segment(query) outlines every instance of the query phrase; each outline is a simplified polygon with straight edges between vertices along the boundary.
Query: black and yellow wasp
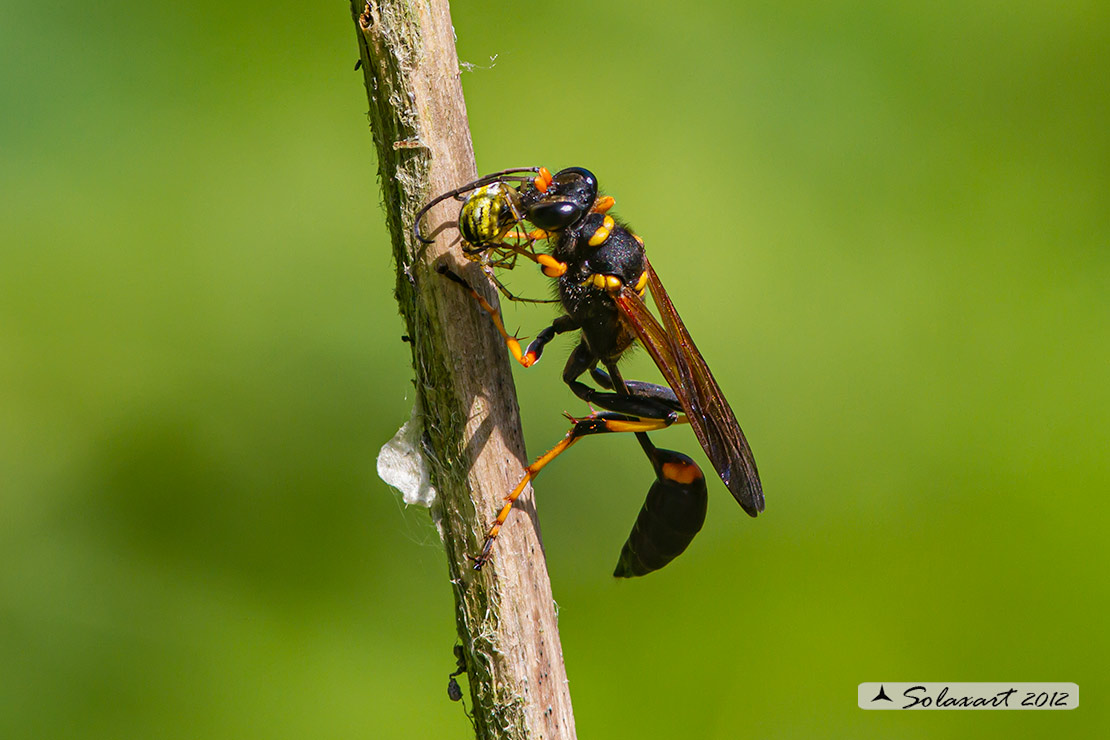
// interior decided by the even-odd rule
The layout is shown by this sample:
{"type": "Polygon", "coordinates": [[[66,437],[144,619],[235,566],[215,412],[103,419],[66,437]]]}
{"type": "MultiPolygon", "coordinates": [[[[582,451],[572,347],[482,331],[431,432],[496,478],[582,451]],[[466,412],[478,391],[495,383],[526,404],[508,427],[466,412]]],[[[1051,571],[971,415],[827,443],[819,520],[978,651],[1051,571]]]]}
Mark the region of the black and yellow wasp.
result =
{"type": "Polygon", "coordinates": [[[493,319],[515,359],[527,368],[539,359],[546,344],[559,334],[579,330],[580,338],[563,371],[563,379],[577,397],[603,410],[577,419],[562,441],[527,467],[490,529],[473,567],[480,569],[490,556],[492,546],[517,497],[544,466],[585,435],[632,431],[652,464],[656,478],[621,553],[614,576],[635,577],[659,569],[683,552],[703,525],[707,505],[706,481],[699,467],[687,455],[655,447],[646,433],[678,423],[689,423],[721,479],[746,513],[754,517],[764,509],[764,499],[754,457],[732,410],[646,256],[642,239],[608,213],[614,199],[600,195],[596,177],[586,169],[572,166],[553,175],[544,168],[519,168],[493,173],[432,199],[416,216],[413,233],[424,242],[430,241],[419,229],[421,218],[431,207],[449,197],[463,200],[457,225],[466,257],[478,262],[502,292],[517,301],[497,279],[494,268],[512,267],[520,257],[536,262],[547,276],[557,280],[562,313],[522,351],[518,340],[505,331],[500,314],[462,278],[443,266],[439,271],[467,289],[493,319]],[[667,381],[667,386],[623,379],[616,364],[636,340],[646,348],[667,381]],[[644,299],[649,291],[660,317],[650,312],[644,299]],[[599,389],[582,382],[587,372],[599,389]],[[545,240],[549,251],[537,251],[535,245],[545,240]]]}

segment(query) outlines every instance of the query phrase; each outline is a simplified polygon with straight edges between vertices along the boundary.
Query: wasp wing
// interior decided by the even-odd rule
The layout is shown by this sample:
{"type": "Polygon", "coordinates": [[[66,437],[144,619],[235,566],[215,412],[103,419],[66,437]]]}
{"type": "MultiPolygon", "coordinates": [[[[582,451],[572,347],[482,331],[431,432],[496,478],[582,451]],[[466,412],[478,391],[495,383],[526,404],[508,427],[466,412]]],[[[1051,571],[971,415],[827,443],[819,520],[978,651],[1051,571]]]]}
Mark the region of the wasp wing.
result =
{"type": "Polygon", "coordinates": [[[732,410],[652,267],[647,262],[648,285],[662,321],[657,320],[637,292],[626,286],[614,297],[617,306],[676,394],[701,445],[723,481],[745,512],[754,517],[764,509],[764,498],[753,454],[732,410]]]}

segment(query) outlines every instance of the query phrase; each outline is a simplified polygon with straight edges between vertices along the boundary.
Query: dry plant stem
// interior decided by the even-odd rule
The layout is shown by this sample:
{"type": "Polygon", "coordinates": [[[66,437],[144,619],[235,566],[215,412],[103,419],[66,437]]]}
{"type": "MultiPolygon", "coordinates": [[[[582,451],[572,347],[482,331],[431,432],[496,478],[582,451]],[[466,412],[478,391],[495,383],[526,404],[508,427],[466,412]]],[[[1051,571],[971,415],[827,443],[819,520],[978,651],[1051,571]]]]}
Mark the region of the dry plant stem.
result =
{"type": "MultiPolygon", "coordinates": [[[[494,303],[497,297],[476,267],[463,261],[454,229],[441,229],[436,244],[425,248],[411,237],[411,219],[429,196],[452,189],[476,176],[447,0],[385,0],[368,4],[352,1],[384,202],[397,268],[396,294],[411,342],[416,386],[424,411],[426,451],[440,502],[434,514],[441,521],[455,601],[459,637],[465,652],[477,738],[565,740],[576,736],[551,590],[530,490],[522,496],[508,526],[497,540],[493,558],[480,573],[472,570],[468,556],[479,551],[488,521],[519,478],[526,461],[508,355],[490,320],[460,288],[433,271],[441,259],[468,277],[494,303]]],[[[449,200],[431,211],[426,222],[432,228],[454,221],[459,205],[449,200]]],[[[446,701],[444,685],[428,686],[427,702],[446,701]]],[[[453,664],[450,646],[444,645],[444,677],[453,664]]]]}

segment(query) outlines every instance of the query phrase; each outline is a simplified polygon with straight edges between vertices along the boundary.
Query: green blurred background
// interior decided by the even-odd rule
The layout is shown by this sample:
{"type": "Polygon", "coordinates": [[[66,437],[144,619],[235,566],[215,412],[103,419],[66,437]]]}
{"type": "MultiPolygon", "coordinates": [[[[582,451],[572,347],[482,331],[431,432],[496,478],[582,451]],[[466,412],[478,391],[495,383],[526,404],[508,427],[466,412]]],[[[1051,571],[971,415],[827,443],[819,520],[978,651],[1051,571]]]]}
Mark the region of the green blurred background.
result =
{"type": "MultiPolygon", "coordinates": [[[[1106,512],[1110,481],[1110,4],[719,2],[657,5],[624,2],[458,2],[453,12],[468,104],[480,171],[535,164],[591,167],[636,229],[748,432],[764,479],[768,511],[754,522],[715,484],[706,528],[683,557],[648,579],[618,583],[609,575],[652,476],[630,438],[585,443],[538,481],[539,503],[580,735],[584,738],[1077,738],[1109,735],[1106,512]],[[864,712],[856,707],[856,684],[875,680],[1078,681],[1084,698],[1073,712],[864,712]]],[[[408,416],[413,399],[409,351],[402,341],[352,23],[346,3],[102,3],[91,6],[8,3],[0,38],[0,738],[467,738],[470,724],[444,692],[456,634],[444,557],[425,511],[405,508],[375,474],[375,453],[408,416]]],[[[585,409],[557,381],[567,340],[518,381],[530,455],[550,446],[566,429],[559,412],[585,409]]],[[[508,323],[532,335],[552,317],[548,307],[510,310],[508,323]]],[[[695,454],[693,435],[676,428],[658,442],[695,454]]],[[[511,283],[526,292],[544,290],[543,278],[518,270],[511,283]]],[[[642,354],[627,374],[658,378],[642,354]]]]}

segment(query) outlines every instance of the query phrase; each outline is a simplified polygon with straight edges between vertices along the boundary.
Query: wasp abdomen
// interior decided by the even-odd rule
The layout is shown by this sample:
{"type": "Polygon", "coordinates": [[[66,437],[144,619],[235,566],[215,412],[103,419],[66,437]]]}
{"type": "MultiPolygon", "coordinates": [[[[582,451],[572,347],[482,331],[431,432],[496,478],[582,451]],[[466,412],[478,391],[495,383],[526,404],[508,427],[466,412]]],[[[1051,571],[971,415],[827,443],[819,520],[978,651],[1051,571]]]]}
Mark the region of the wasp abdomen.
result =
{"type": "Polygon", "coordinates": [[[703,526],[707,507],[707,488],[705,479],[697,465],[687,456],[673,451],[655,449],[658,477],[651,487],[622,551],[613,576],[626,578],[645,575],[664,566],[683,552],[703,526]]]}

